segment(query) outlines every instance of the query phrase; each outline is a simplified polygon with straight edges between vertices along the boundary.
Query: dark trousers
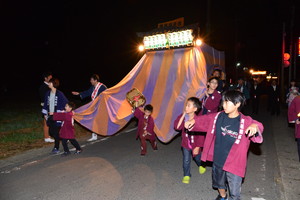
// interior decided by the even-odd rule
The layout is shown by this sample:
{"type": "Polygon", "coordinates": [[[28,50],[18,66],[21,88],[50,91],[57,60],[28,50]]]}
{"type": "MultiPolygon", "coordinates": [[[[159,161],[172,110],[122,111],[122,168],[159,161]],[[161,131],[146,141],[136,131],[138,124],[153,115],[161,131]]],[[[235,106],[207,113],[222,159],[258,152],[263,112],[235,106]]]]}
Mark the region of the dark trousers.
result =
{"type": "Polygon", "coordinates": [[[147,147],[146,140],[149,140],[153,149],[153,150],[157,150],[157,144],[156,140],[151,139],[149,136],[143,137],[144,136],[140,136],[141,148],[141,154],[144,155],[147,153],[147,147]]]}
{"type": "Polygon", "coordinates": [[[299,161],[300,163],[300,138],[295,139],[297,140],[298,153],[299,161]]]}
{"type": "Polygon", "coordinates": [[[76,139],[60,139],[62,140],[62,144],[64,149],[64,152],[69,152],[69,150],[67,142],[69,140],[71,144],[75,147],[78,152],[79,150],[80,152],[81,148],[79,144],[76,139]]]}
{"type": "Polygon", "coordinates": [[[270,107],[271,115],[275,115],[273,114],[279,115],[280,113],[280,105],[279,101],[275,100],[271,100],[270,103],[270,107]]]}
{"type": "Polygon", "coordinates": [[[254,114],[258,114],[259,106],[259,98],[257,97],[255,98],[253,98],[252,101],[252,113],[254,114]]]}
{"type": "MultiPolygon", "coordinates": [[[[191,149],[187,149],[183,147],[182,146],[183,160],[183,170],[184,176],[189,176],[191,177],[190,169],[191,167],[190,168],[192,157],[192,151],[191,149]]],[[[199,155],[196,155],[193,159],[196,163],[198,167],[201,165],[201,154],[197,154],[199,155]]]]}
{"type": "Polygon", "coordinates": [[[54,138],[55,142],[54,143],[54,148],[59,149],[59,144],[60,140],[59,133],[61,127],[59,126],[57,126],[56,121],[53,120],[51,115],[51,117],[49,117],[47,121],[47,125],[49,126],[49,135],[54,138]]]}

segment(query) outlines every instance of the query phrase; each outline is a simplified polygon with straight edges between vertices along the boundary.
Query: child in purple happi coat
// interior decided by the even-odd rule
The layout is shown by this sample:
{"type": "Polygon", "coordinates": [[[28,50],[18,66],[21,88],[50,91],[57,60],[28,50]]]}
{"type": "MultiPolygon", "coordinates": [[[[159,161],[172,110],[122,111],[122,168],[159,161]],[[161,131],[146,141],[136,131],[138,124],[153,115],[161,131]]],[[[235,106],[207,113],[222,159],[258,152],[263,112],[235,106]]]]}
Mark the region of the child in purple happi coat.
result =
{"type": "Polygon", "coordinates": [[[229,191],[229,200],[239,200],[240,198],[242,180],[245,176],[247,163],[247,155],[251,141],[257,143],[262,143],[263,139],[262,135],[263,129],[263,125],[259,122],[252,119],[251,117],[243,115],[240,111],[245,102],[245,97],[241,92],[233,90],[225,91],[222,97],[222,104],[224,111],[206,115],[197,116],[193,120],[185,122],[185,128],[191,131],[200,131],[207,132],[201,159],[204,162],[209,161],[213,161],[212,170],[212,187],[218,189],[219,194],[216,200],[227,200],[227,191],[229,191]]]}
{"type": "Polygon", "coordinates": [[[138,128],[136,138],[139,138],[140,140],[141,146],[141,156],[145,156],[147,152],[147,148],[146,141],[149,140],[153,149],[153,150],[157,150],[156,133],[155,135],[154,128],[154,120],[152,116],[151,115],[153,111],[153,107],[151,104],[147,104],[144,108],[140,107],[137,107],[137,103],[136,102],[136,107],[134,110],[134,115],[138,120],[138,128]]]}
{"type": "Polygon", "coordinates": [[[217,90],[219,78],[214,76],[212,77],[210,77],[207,84],[207,90],[205,91],[205,95],[202,100],[202,108],[200,114],[201,115],[218,112],[219,107],[222,96],[221,97],[221,92],[220,92],[217,90]]]}
{"type": "Polygon", "coordinates": [[[295,97],[291,103],[288,109],[288,119],[290,123],[295,123],[295,137],[297,141],[298,152],[299,162],[300,160],[300,95],[299,95],[295,97]]]}
{"type": "Polygon", "coordinates": [[[200,175],[201,174],[205,173],[205,168],[202,168],[201,163],[201,152],[199,151],[198,150],[197,154],[192,154],[194,148],[199,147],[199,148],[203,146],[204,140],[204,136],[199,134],[202,134],[198,132],[188,131],[188,130],[184,128],[184,123],[187,121],[194,119],[195,116],[200,113],[201,107],[201,103],[197,97],[190,97],[189,99],[188,97],[186,104],[185,109],[182,114],[179,115],[174,122],[174,129],[181,132],[181,147],[183,155],[183,172],[184,178],[183,176],[182,182],[186,184],[189,184],[191,175],[190,170],[190,166],[192,158],[192,156],[194,160],[199,168],[200,175]]]}
{"type": "Polygon", "coordinates": [[[70,142],[76,149],[75,154],[79,154],[83,151],[82,150],[79,144],[75,138],[75,134],[74,123],[73,114],[74,116],[73,109],[75,108],[75,104],[72,102],[68,102],[65,106],[65,112],[57,113],[58,112],[52,113],[53,115],[53,120],[57,121],[61,121],[63,122],[59,133],[59,136],[62,141],[63,149],[64,147],[64,152],[62,155],[62,156],[66,156],[70,154],[70,153],[67,142],[70,141],[70,142]]]}

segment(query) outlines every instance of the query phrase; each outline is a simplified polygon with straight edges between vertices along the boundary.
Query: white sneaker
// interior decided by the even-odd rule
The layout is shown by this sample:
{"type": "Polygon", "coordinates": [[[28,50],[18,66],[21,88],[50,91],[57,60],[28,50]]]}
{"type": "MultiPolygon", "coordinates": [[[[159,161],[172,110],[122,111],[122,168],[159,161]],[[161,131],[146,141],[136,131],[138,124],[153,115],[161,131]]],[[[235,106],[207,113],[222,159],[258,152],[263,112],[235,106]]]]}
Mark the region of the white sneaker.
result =
{"type": "Polygon", "coordinates": [[[49,138],[45,138],[44,141],[46,142],[50,142],[51,143],[55,141],[54,139],[49,138]]]}
{"type": "Polygon", "coordinates": [[[86,141],[93,141],[97,140],[97,134],[93,133],[92,132],[92,137],[86,141]]]}

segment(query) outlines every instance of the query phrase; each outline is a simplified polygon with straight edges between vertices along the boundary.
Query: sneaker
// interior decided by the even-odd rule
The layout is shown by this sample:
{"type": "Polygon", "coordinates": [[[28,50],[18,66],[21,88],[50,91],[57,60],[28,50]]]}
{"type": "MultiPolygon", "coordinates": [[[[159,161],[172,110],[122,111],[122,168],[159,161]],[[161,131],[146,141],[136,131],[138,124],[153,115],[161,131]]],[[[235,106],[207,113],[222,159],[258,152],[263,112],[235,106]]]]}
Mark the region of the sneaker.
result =
{"type": "Polygon", "coordinates": [[[67,156],[71,154],[70,152],[64,152],[61,156],[63,157],[67,156]]]}
{"type": "Polygon", "coordinates": [[[73,153],[75,154],[79,154],[83,151],[81,150],[77,150],[73,153]]]}
{"type": "Polygon", "coordinates": [[[97,140],[97,134],[93,133],[92,132],[92,137],[86,141],[93,141],[97,140]]]}
{"type": "Polygon", "coordinates": [[[200,174],[204,174],[206,172],[206,168],[202,166],[199,167],[199,172],[200,174]]]}
{"type": "Polygon", "coordinates": [[[227,194],[225,197],[221,197],[219,194],[218,197],[214,200],[228,200],[227,198],[227,194]]]}
{"type": "Polygon", "coordinates": [[[45,138],[44,141],[46,142],[53,143],[55,140],[51,138],[45,138]]]}
{"type": "Polygon", "coordinates": [[[184,176],[182,180],[182,183],[189,184],[190,180],[190,176],[184,176]]]}
{"type": "Polygon", "coordinates": [[[60,151],[58,149],[54,148],[53,149],[51,152],[53,154],[58,154],[60,151]]]}

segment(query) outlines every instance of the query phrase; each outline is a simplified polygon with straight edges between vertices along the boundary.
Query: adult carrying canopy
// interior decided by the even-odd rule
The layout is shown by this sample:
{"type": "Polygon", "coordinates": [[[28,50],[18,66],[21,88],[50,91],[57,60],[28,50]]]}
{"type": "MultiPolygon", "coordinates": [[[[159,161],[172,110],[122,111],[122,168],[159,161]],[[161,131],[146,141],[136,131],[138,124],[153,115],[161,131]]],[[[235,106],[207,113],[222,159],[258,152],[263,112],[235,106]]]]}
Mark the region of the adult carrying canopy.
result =
{"type": "Polygon", "coordinates": [[[154,109],[152,114],[155,124],[155,131],[159,140],[166,143],[179,133],[174,130],[174,121],[179,114],[184,110],[186,100],[190,97],[195,96],[201,98],[206,90],[207,76],[211,74],[213,67],[217,65],[221,70],[224,65],[224,53],[216,50],[204,44],[200,47],[192,47],[146,52],[140,60],[130,72],[117,84],[101,93],[95,100],[80,107],[75,110],[75,120],[88,129],[103,136],[110,136],[116,133],[126,125],[133,116],[131,106],[126,99],[126,93],[135,87],[146,96],[146,104],[151,104],[154,109]]]}

